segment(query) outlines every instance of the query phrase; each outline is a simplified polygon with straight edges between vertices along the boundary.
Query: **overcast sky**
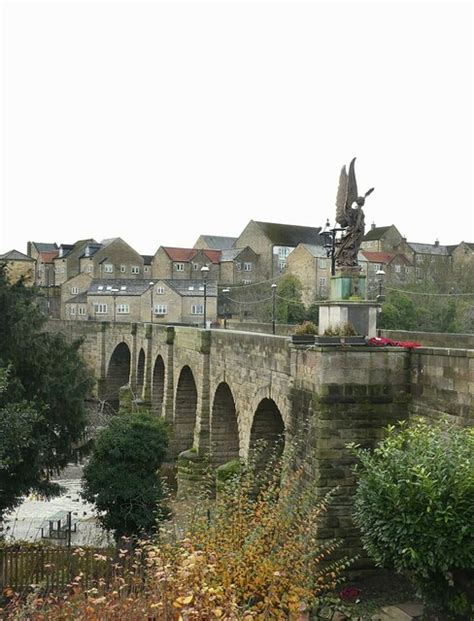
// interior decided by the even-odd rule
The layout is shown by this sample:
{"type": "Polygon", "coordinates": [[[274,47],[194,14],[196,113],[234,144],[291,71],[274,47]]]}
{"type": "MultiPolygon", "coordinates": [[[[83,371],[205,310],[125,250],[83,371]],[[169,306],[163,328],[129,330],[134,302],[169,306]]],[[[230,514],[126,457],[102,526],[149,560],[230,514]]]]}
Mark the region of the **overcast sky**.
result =
{"type": "Polygon", "coordinates": [[[2,223],[0,253],[15,248],[25,253],[27,240],[71,243],[81,238],[121,237],[142,253],[154,253],[159,245],[192,246],[200,234],[237,236],[250,219],[323,227],[327,217],[334,221],[337,184],[341,166],[357,155],[356,171],[360,193],[376,186],[365,207],[366,226],[395,224],[408,241],[453,244],[462,240],[474,242],[472,179],[473,106],[472,3],[390,2],[213,2],[24,2],[16,0],[2,3],[2,117],[2,223]]]}

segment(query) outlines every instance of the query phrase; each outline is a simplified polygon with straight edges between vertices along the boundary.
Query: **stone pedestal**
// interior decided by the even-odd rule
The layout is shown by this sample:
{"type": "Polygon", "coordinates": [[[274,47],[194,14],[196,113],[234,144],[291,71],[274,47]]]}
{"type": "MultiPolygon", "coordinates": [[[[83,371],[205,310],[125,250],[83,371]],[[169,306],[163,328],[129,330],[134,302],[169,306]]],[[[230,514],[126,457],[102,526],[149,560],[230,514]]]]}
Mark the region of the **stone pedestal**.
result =
{"type": "Polygon", "coordinates": [[[376,321],[379,305],[373,302],[363,301],[330,301],[319,305],[319,315],[318,334],[323,336],[326,330],[340,328],[349,323],[354,327],[357,333],[370,338],[376,336],[376,321]]]}
{"type": "Polygon", "coordinates": [[[330,294],[330,300],[364,300],[366,296],[366,276],[361,274],[361,269],[358,265],[353,267],[337,268],[336,275],[331,277],[330,294]]]}

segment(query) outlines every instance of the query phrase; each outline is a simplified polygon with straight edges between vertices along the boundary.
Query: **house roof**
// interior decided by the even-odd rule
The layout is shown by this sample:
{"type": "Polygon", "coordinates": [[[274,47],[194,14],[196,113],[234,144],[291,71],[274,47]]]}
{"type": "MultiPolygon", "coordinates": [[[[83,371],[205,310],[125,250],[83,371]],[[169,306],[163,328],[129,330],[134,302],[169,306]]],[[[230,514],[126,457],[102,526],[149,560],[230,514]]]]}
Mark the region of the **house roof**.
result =
{"type": "Polygon", "coordinates": [[[139,296],[144,294],[150,287],[150,279],[108,279],[104,280],[96,280],[92,281],[88,289],[88,295],[111,296],[139,296]]]}
{"type": "Polygon", "coordinates": [[[201,235],[200,238],[208,245],[210,249],[223,250],[232,248],[237,238],[231,237],[220,236],[208,235],[201,235]]]}
{"type": "Polygon", "coordinates": [[[416,254],[424,254],[445,256],[449,254],[448,247],[443,245],[436,244],[416,243],[412,242],[408,242],[408,244],[416,254]]]}
{"type": "Polygon", "coordinates": [[[65,304],[76,303],[86,303],[87,301],[87,292],[83,292],[69,299],[65,302],[65,304]]]}
{"type": "Polygon", "coordinates": [[[325,258],[327,257],[327,253],[326,249],[322,246],[320,245],[306,244],[302,244],[302,245],[313,257],[318,258],[325,258]]]}
{"type": "Polygon", "coordinates": [[[55,251],[42,251],[39,253],[39,257],[40,257],[42,262],[47,263],[51,263],[58,255],[58,250],[53,250],[55,251]]]}
{"type": "Polygon", "coordinates": [[[398,253],[380,252],[373,252],[362,250],[362,254],[368,262],[389,264],[397,257],[406,265],[411,265],[410,261],[402,254],[398,253]]]}
{"type": "Polygon", "coordinates": [[[90,243],[85,247],[79,258],[83,258],[86,257],[88,258],[94,256],[103,246],[102,244],[96,243],[90,243]],[[85,253],[88,248],[88,254],[85,253]]]}
{"type": "Polygon", "coordinates": [[[58,245],[55,243],[32,242],[31,242],[36,248],[39,253],[46,252],[52,252],[56,250],[58,250],[58,245]]]}
{"type": "Polygon", "coordinates": [[[213,263],[219,263],[221,256],[221,250],[216,250],[202,249],[186,248],[166,247],[162,246],[163,249],[172,261],[184,262],[188,262],[200,252],[204,253],[209,260],[213,263]]]}
{"type": "MultiPolygon", "coordinates": [[[[184,297],[203,297],[204,293],[204,286],[202,280],[194,280],[162,279],[162,281],[179,294],[184,297]]],[[[206,297],[217,297],[217,284],[214,280],[207,283],[206,292],[206,297]]]]}
{"type": "Polygon", "coordinates": [[[453,254],[451,253],[459,247],[459,246],[464,245],[468,247],[473,251],[474,251],[474,243],[471,243],[462,241],[458,244],[454,245],[450,245],[446,246],[447,249],[449,254],[453,254]]]}
{"type": "Polygon", "coordinates": [[[15,261],[25,261],[34,262],[34,259],[14,249],[10,251],[1,255],[0,256],[0,260],[15,261]]]}
{"type": "Polygon", "coordinates": [[[144,261],[144,265],[151,265],[153,259],[153,255],[141,255],[144,261]]]}
{"type": "Polygon", "coordinates": [[[315,244],[318,240],[318,236],[322,227],[312,227],[256,221],[256,223],[270,240],[273,245],[284,246],[291,246],[295,247],[300,243],[315,244]]]}
{"type": "Polygon", "coordinates": [[[366,241],[377,240],[381,239],[384,235],[391,227],[392,225],[388,226],[371,228],[364,236],[362,241],[366,241]]]}

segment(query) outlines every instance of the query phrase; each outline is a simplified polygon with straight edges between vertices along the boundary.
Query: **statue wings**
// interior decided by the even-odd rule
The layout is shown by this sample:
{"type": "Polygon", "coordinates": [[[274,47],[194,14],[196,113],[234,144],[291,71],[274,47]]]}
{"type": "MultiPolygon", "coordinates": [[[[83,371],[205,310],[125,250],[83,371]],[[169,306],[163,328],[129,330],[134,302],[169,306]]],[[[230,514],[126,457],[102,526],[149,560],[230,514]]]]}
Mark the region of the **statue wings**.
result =
{"type": "Polygon", "coordinates": [[[358,196],[357,184],[355,174],[355,159],[354,157],[349,166],[349,174],[347,174],[346,168],[344,165],[341,171],[336,201],[336,220],[342,228],[349,225],[348,211],[356,200],[358,196]]]}

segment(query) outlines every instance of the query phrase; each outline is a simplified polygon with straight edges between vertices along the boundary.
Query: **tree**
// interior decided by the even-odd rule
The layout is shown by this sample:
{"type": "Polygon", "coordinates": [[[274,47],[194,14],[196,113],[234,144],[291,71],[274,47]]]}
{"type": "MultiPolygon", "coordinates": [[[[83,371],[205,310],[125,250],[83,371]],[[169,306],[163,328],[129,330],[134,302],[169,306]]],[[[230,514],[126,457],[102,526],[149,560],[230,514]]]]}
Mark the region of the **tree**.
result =
{"type": "Polygon", "coordinates": [[[93,381],[78,351],[80,342],[68,343],[63,335],[43,332],[45,318],[38,305],[36,291],[25,287],[21,281],[13,285],[7,282],[4,268],[0,267],[0,391],[0,519],[4,512],[13,508],[21,501],[21,497],[33,490],[46,495],[53,495],[61,489],[50,481],[51,476],[58,473],[76,454],[82,440],[87,421],[85,401],[90,392],[93,381]]]}
{"type": "Polygon", "coordinates": [[[278,282],[276,292],[277,297],[276,304],[276,317],[278,322],[290,324],[297,324],[302,322],[305,317],[305,309],[302,300],[302,285],[300,280],[294,275],[289,274],[283,276],[278,282]]]}
{"type": "Polygon", "coordinates": [[[83,497],[90,502],[93,502],[101,513],[99,519],[105,529],[113,531],[116,538],[153,532],[157,520],[166,516],[166,510],[163,506],[163,490],[158,471],[165,457],[168,441],[167,431],[163,421],[148,412],[131,413],[127,412],[112,419],[108,427],[98,437],[89,462],[83,470],[83,497]]]}
{"type": "Polygon", "coordinates": [[[355,521],[361,530],[364,547],[379,566],[389,566],[401,573],[406,573],[415,580],[424,592],[428,601],[441,600],[440,604],[454,612],[470,611],[469,597],[474,600],[474,535],[472,527],[474,521],[474,434],[472,429],[451,427],[444,423],[433,425],[421,421],[409,426],[402,424],[400,429],[389,427],[388,436],[373,452],[355,447],[355,452],[361,461],[356,470],[358,481],[355,497],[355,521]]]}

